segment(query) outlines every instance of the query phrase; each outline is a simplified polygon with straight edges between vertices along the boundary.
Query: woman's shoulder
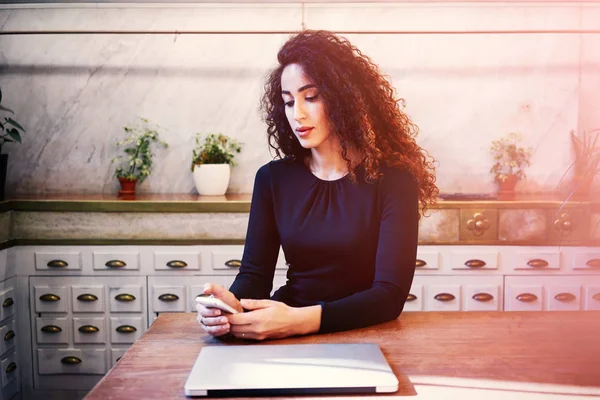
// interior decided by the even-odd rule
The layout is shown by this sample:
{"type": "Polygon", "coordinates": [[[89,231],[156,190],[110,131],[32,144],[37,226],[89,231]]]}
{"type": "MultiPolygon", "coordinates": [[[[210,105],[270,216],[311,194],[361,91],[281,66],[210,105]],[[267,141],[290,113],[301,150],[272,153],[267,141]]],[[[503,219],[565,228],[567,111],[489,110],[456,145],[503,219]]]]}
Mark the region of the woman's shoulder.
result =
{"type": "Polygon", "coordinates": [[[257,176],[264,177],[269,177],[269,179],[276,178],[280,177],[282,174],[285,175],[291,171],[296,170],[298,166],[298,162],[293,159],[285,157],[287,158],[272,160],[265,164],[260,167],[257,173],[257,176]]]}
{"type": "Polygon", "coordinates": [[[382,174],[380,182],[382,186],[386,187],[393,186],[402,186],[400,187],[412,186],[417,187],[417,181],[412,171],[402,166],[398,166],[382,165],[380,168],[380,173],[382,174]]]}

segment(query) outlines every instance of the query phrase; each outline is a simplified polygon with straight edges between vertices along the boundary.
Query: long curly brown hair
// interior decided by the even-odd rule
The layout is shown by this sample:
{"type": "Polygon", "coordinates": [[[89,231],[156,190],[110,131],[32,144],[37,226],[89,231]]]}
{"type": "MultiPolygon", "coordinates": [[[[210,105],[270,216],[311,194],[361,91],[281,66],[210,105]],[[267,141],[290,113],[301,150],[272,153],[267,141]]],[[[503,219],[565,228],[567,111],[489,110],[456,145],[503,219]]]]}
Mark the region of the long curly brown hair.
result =
{"type": "Polygon", "coordinates": [[[346,39],[324,30],[304,30],[290,38],[281,48],[277,56],[279,64],[267,78],[260,108],[267,126],[268,142],[278,158],[286,158],[303,160],[310,155],[310,150],[302,147],[293,132],[287,120],[282,95],[281,78],[283,69],[290,64],[299,64],[306,75],[318,88],[334,133],[340,138],[343,159],[347,162],[350,179],[356,179],[348,153],[349,149],[359,149],[365,157],[364,162],[367,181],[376,181],[382,176],[379,165],[395,166],[409,171],[417,181],[422,215],[429,205],[435,204],[438,191],[435,181],[434,159],[415,142],[418,128],[400,108],[399,103],[405,100],[396,98],[394,89],[379,71],[378,66],[346,39]]]}

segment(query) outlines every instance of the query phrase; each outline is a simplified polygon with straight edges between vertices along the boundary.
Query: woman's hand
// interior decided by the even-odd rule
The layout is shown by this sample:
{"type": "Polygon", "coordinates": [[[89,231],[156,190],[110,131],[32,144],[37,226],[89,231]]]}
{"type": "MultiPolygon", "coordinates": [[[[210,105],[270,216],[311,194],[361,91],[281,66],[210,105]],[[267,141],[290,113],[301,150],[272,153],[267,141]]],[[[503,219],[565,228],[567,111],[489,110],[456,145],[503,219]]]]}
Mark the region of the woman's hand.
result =
{"type": "Polygon", "coordinates": [[[229,315],[227,317],[229,321],[230,327],[229,331],[238,338],[259,340],[283,338],[289,336],[305,334],[316,332],[320,329],[321,309],[321,305],[299,308],[290,307],[283,303],[271,300],[260,300],[242,299],[241,303],[244,308],[251,311],[245,313],[229,315]]]}
{"type": "MultiPolygon", "coordinates": [[[[223,312],[219,309],[215,308],[209,308],[197,303],[196,308],[198,312],[198,321],[205,332],[212,336],[222,336],[230,332],[230,326],[227,315],[232,315],[223,312]]],[[[223,301],[237,310],[241,313],[243,313],[243,309],[240,303],[233,294],[221,285],[210,283],[204,285],[204,294],[211,294],[215,297],[223,301]]]]}

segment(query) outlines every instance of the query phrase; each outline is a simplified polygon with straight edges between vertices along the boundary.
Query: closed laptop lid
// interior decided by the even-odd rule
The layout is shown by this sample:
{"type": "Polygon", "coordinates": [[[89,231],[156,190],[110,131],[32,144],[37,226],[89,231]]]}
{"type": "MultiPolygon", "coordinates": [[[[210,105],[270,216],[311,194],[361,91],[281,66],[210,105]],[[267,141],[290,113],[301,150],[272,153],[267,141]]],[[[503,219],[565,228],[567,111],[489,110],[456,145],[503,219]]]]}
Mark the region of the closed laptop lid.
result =
{"type": "Polygon", "coordinates": [[[183,388],[187,396],[219,396],[315,394],[324,393],[360,393],[393,392],[398,391],[398,381],[377,344],[360,343],[358,344],[319,344],[273,345],[269,344],[232,346],[207,346],[202,349],[183,388]]]}

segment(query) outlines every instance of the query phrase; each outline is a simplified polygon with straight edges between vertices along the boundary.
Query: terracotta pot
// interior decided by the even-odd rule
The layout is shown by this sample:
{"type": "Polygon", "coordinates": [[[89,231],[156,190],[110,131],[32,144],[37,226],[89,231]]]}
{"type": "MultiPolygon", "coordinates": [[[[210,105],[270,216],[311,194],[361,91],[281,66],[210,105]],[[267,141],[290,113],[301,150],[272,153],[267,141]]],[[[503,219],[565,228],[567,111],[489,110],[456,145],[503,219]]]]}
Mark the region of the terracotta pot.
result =
{"type": "Polygon", "coordinates": [[[508,175],[506,181],[497,181],[498,185],[498,198],[502,200],[510,200],[515,197],[515,193],[514,189],[518,181],[517,176],[513,175],[508,175]]]}
{"type": "Polygon", "coordinates": [[[135,194],[136,188],[137,178],[136,180],[132,180],[124,178],[118,178],[119,181],[121,186],[121,191],[120,189],[119,194],[120,196],[125,195],[131,195],[135,194]]]}

